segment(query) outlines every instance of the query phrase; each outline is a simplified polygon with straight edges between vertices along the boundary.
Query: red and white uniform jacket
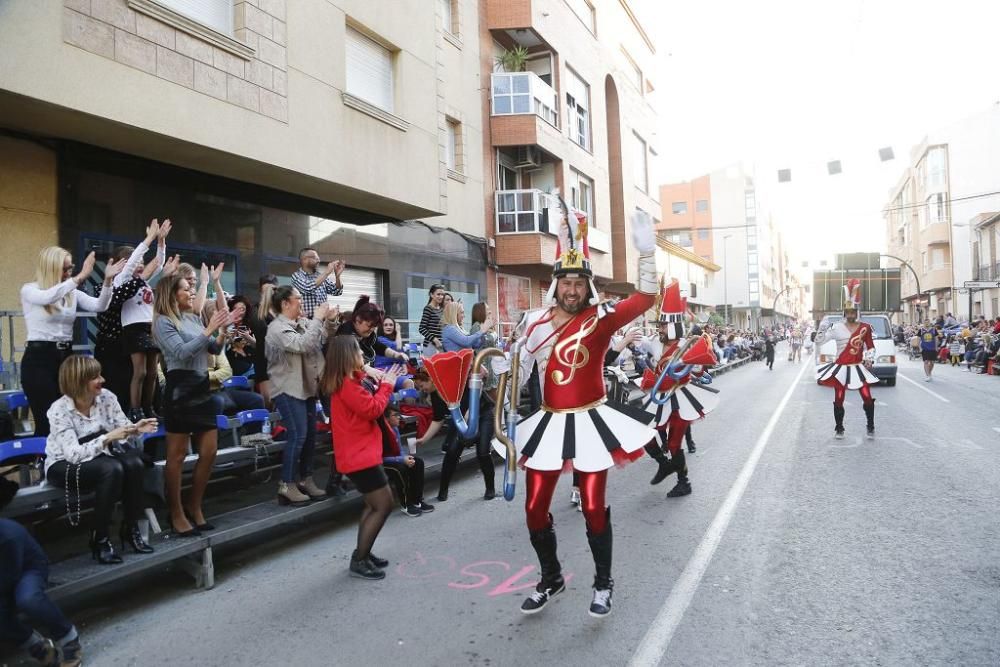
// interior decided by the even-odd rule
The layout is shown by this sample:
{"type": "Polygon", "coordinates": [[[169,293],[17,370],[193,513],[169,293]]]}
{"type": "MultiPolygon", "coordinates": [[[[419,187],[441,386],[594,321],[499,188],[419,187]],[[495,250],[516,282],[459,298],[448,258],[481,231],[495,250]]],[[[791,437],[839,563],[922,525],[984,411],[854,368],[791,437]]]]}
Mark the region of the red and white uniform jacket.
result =
{"type": "Polygon", "coordinates": [[[817,367],[816,378],[819,383],[829,387],[839,384],[849,389],[858,389],[864,385],[877,384],[879,380],[865,365],[866,360],[871,360],[875,347],[871,325],[860,321],[858,328],[852,333],[843,321],[836,323],[824,332],[818,332],[815,343],[818,348],[831,339],[836,342],[837,350],[837,357],[835,361],[822,364],[817,367]]]}

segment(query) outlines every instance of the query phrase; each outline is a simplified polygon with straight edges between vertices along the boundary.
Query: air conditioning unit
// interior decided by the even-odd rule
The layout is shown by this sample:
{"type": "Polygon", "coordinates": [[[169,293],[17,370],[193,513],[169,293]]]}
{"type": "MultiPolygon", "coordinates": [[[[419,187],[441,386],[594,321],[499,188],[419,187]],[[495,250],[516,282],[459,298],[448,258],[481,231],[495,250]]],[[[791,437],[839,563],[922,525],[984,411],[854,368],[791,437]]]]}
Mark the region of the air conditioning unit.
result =
{"type": "Polygon", "coordinates": [[[517,148],[517,167],[521,168],[526,167],[535,167],[540,165],[541,161],[538,149],[534,146],[522,146],[517,148]]]}

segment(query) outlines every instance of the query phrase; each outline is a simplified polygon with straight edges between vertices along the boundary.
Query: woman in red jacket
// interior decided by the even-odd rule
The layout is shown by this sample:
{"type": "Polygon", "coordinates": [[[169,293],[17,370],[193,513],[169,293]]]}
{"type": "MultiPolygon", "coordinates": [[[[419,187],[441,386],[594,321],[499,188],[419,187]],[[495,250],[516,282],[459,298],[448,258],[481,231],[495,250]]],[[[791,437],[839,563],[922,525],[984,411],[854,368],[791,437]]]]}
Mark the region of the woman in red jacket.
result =
{"type": "Polygon", "coordinates": [[[352,336],[338,336],[330,340],[327,351],[324,383],[326,392],[331,396],[330,417],[333,439],[336,450],[336,471],[347,475],[362,495],[365,505],[360,518],[356,551],[352,554],[349,571],[351,576],[374,580],[383,579],[388,562],[371,553],[371,548],[393,507],[393,498],[382,463],[382,432],[378,423],[391,397],[400,369],[395,366],[378,375],[378,388],[373,393],[365,386],[364,359],[356,338],[352,336]]]}

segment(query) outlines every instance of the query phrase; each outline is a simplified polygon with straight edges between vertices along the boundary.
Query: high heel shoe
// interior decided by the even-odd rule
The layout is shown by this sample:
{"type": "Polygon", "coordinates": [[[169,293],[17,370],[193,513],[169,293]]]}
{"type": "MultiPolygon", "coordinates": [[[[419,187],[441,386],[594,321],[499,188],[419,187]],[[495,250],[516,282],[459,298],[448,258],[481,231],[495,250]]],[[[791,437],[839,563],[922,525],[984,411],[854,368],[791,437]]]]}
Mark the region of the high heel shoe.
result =
{"type": "Polygon", "coordinates": [[[172,518],[168,513],[167,522],[170,527],[171,533],[174,537],[186,538],[189,537],[196,537],[201,535],[200,531],[194,527],[186,531],[176,531],[172,522],[172,518]]]}
{"type": "Polygon", "coordinates": [[[138,527],[137,523],[133,522],[129,524],[122,522],[119,534],[123,552],[127,544],[136,553],[140,553],[144,554],[153,553],[154,549],[143,539],[141,532],[138,527]]]}
{"type": "Polygon", "coordinates": [[[215,529],[215,526],[207,521],[203,523],[199,524],[196,523],[192,515],[185,510],[185,516],[191,525],[194,526],[197,531],[210,531],[215,529]]]}
{"type": "Polygon", "coordinates": [[[112,542],[107,536],[97,539],[96,532],[91,532],[90,545],[92,558],[102,565],[121,564],[123,561],[120,555],[114,549],[112,542]]]}

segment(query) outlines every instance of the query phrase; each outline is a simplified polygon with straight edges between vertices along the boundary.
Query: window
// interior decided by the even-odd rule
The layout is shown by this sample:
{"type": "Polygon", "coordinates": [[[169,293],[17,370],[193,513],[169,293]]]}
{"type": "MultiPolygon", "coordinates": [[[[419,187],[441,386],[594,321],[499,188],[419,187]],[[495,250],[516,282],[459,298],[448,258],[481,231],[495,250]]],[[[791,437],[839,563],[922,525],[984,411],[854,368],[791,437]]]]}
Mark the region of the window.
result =
{"type": "Polygon", "coordinates": [[[447,119],[446,144],[446,163],[448,169],[455,172],[463,172],[461,124],[451,118],[447,119]]]}
{"type": "Polygon", "coordinates": [[[927,272],[929,268],[927,258],[927,251],[923,251],[921,254],[921,260],[922,268],[923,272],[927,272]]]}
{"type": "Polygon", "coordinates": [[[943,147],[937,147],[929,150],[926,155],[924,172],[925,180],[925,189],[929,192],[944,190],[946,183],[946,149],[943,147]]]}
{"type": "Polygon", "coordinates": [[[648,166],[646,146],[646,142],[637,134],[633,133],[634,144],[633,157],[633,177],[635,182],[635,186],[644,193],[648,192],[648,166]]]}
{"type": "Polygon", "coordinates": [[[459,34],[458,25],[458,9],[456,0],[438,0],[441,7],[442,28],[449,33],[456,36],[459,34]]]}
{"type": "Polygon", "coordinates": [[[695,208],[696,212],[707,212],[709,208],[708,200],[697,200],[695,208]]]}
{"type": "Polygon", "coordinates": [[[643,76],[641,69],[626,51],[622,47],[622,53],[625,60],[626,72],[628,73],[630,81],[636,86],[641,95],[644,93],[643,76]]]}
{"type": "Polygon", "coordinates": [[[693,244],[692,243],[691,230],[682,229],[684,230],[667,230],[664,234],[666,240],[682,247],[690,248],[693,244]]]}
{"type": "Polygon", "coordinates": [[[710,238],[710,229],[698,229],[698,240],[706,241],[710,238]]]}
{"type": "Polygon", "coordinates": [[[672,209],[672,213],[676,215],[685,214],[687,213],[687,202],[673,202],[671,207],[672,209]]]}
{"type": "Polygon", "coordinates": [[[346,38],[346,84],[347,92],[387,111],[393,111],[393,58],[390,50],[355,29],[348,27],[346,38]]]}
{"type": "Polygon", "coordinates": [[[587,217],[588,226],[596,228],[596,224],[594,204],[594,183],[592,179],[573,169],[570,170],[570,190],[572,203],[573,207],[584,213],[587,217]]]}
{"type": "Polygon", "coordinates": [[[158,0],[159,3],[198,22],[208,26],[221,33],[232,36],[233,32],[233,5],[232,0],[158,0]]]}
{"type": "Polygon", "coordinates": [[[574,12],[592,34],[596,34],[596,17],[594,5],[591,2],[591,0],[568,0],[568,3],[574,12]]]}
{"type": "Polygon", "coordinates": [[[945,197],[944,193],[938,193],[930,196],[926,202],[926,216],[927,224],[932,224],[940,222],[944,222],[947,220],[946,211],[945,197]]]}
{"type": "Polygon", "coordinates": [[[945,268],[945,253],[943,248],[937,247],[931,247],[931,264],[930,269],[935,270],[945,268]]]}
{"type": "Polygon", "coordinates": [[[570,139],[585,149],[590,150],[589,116],[590,100],[589,85],[574,72],[567,67],[568,78],[566,96],[567,100],[567,115],[569,134],[570,139]]]}

